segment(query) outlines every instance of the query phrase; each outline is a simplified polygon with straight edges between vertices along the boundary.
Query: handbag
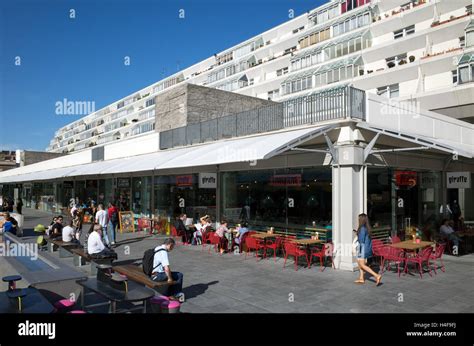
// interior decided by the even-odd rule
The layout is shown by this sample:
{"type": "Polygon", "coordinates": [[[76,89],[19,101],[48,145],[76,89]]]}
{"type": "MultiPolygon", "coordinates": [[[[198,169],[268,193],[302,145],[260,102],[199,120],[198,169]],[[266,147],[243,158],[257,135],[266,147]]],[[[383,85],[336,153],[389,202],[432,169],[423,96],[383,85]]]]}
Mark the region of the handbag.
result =
{"type": "Polygon", "coordinates": [[[357,236],[353,239],[352,246],[352,252],[354,256],[356,256],[359,250],[360,244],[358,240],[358,236],[357,236]]]}

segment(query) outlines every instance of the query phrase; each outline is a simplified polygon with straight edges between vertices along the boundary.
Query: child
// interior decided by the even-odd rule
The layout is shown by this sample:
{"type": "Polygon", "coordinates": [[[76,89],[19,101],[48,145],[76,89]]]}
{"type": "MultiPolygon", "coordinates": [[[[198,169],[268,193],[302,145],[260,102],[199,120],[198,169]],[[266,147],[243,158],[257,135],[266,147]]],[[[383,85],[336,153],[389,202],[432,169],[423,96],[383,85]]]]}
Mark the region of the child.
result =
{"type": "Polygon", "coordinates": [[[228,240],[225,235],[229,232],[228,228],[227,227],[227,220],[222,220],[219,228],[217,229],[215,234],[220,238],[219,243],[219,249],[221,254],[225,252],[228,246],[228,240]]]}

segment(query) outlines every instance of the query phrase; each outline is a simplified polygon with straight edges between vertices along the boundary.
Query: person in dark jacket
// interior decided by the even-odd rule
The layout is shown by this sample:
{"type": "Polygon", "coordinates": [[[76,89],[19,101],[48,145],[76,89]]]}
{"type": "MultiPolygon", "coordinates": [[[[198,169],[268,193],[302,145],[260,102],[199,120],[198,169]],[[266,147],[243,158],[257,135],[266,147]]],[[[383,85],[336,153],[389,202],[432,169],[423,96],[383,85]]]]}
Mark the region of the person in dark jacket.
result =
{"type": "Polygon", "coordinates": [[[189,243],[192,238],[193,232],[192,230],[186,227],[185,222],[187,218],[187,214],[180,214],[175,223],[175,227],[178,233],[178,234],[182,233],[182,239],[183,243],[189,243]]]}
{"type": "Polygon", "coordinates": [[[23,204],[22,199],[19,198],[17,201],[16,206],[17,212],[18,214],[22,214],[22,210],[23,204]]]}

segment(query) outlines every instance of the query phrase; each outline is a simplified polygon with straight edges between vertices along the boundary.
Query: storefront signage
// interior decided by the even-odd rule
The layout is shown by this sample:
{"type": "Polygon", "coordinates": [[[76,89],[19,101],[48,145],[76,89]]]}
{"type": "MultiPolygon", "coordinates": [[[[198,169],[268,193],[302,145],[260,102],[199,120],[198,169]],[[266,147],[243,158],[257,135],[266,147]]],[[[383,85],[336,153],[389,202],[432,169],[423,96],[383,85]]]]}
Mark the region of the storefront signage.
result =
{"type": "Polygon", "coordinates": [[[192,186],[193,184],[193,176],[191,175],[179,175],[181,176],[176,176],[176,185],[179,186],[192,186]]]}
{"type": "Polygon", "coordinates": [[[199,173],[199,188],[206,188],[213,189],[217,188],[217,174],[215,173],[199,173]]]}
{"type": "Polygon", "coordinates": [[[447,188],[456,189],[454,188],[459,188],[463,189],[468,188],[466,189],[471,188],[471,173],[469,172],[448,172],[447,175],[447,188]]]}
{"type": "Polygon", "coordinates": [[[396,171],[395,174],[396,185],[399,186],[410,186],[412,187],[417,185],[417,172],[411,171],[396,171]]]}
{"type": "Polygon", "coordinates": [[[271,177],[270,184],[272,186],[301,186],[302,177],[301,174],[287,174],[283,175],[275,175],[271,177]]]}
{"type": "Polygon", "coordinates": [[[117,187],[120,188],[129,188],[130,186],[130,179],[128,178],[117,178],[117,187]]]}

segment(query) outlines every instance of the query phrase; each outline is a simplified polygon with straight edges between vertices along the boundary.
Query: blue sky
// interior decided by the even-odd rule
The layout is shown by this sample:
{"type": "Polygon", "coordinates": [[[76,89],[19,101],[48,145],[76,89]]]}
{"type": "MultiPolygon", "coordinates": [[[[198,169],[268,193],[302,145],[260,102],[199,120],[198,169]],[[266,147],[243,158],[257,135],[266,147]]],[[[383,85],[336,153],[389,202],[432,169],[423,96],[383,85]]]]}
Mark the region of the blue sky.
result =
{"type": "Polygon", "coordinates": [[[77,115],[55,115],[55,103],[62,100],[95,102],[96,110],[149,85],[181,69],[192,65],[212,55],[288,20],[289,9],[294,9],[295,17],[328,1],[325,0],[99,0],[1,0],[0,5],[0,125],[2,129],[0,137],[0,150],[25,149],[43,151],[58,128],[81,117],[77,115]],[[179,9],[185,9],[185,19],[179,19],[179,9]],[[75,9],[76,19],[70,19],[70,9],[75,9]],[[124,64],[124,56],[130,56],[130,66],[124,64]]]}

